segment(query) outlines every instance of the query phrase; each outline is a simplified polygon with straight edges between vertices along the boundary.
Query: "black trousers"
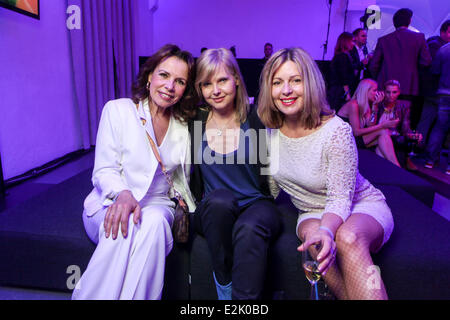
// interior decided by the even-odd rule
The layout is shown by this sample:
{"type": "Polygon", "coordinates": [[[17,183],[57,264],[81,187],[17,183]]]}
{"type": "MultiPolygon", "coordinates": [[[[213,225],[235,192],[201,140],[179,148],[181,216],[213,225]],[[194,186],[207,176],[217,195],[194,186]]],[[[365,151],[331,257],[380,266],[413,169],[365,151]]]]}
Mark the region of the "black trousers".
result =
{"type": "Polygon", "coordinates": [[[239,208],[237,201],[231,191],[223,189],[217,189],[206,196],[197,207],[194,218],[196,231],[206,238],[212,259],[213,269],[219,284],[225,285],[232,281],[232,299],[242,299],[255,300],[261,298],[267,268],[268,250],[271,241],[278,235],[280,228],[280,217],[277,207],[273,201],[264,199],[258,200],[243,208],[239,208]]]}

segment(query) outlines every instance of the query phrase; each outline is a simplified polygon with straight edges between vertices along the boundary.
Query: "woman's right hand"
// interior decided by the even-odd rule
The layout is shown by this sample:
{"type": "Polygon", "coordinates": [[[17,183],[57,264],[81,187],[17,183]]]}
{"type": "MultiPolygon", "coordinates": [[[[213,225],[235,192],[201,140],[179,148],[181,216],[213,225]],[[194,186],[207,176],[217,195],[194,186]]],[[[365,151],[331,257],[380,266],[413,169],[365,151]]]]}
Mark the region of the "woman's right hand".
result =
{"type": "Polygon", "coordinates": [[[398,126],[400,120],[398,119],[394,119],[392,120],[388,120],[384,122],[381,123],[382,127],[385,129],[389,128],[393,128],[397,127],[397,124],[398,126]]]}
{"type": "Polygon", "coordinates": [[[336,257],[336,244],[333,238],[331,238],[330,234],[323,230],[319,229],[311,235],[307,235],[304,243],[297,248],[298,251],[302,251],[307,250],[308,247],[313,244],[319,245],[320,250],[317,254],[317,260],[319,263],[319,272],[324,276],[328,270],[334,262],[336,257]]]}
{"type": "Polygon", "coordinates": [[[129,215],[133,212],[133,221],[136,225],[139,221],[141,216],[141,209],[139,204],[132,194],[129,190],[122,190],[119,194],[115,201],[107,210],[104,222],[105,235],[107,239],[112,231],[112,240],[116,240],[119,228],[119,224],[121,227],[121,229],[124,239],[127,235],[128,229],[129,215]]]}

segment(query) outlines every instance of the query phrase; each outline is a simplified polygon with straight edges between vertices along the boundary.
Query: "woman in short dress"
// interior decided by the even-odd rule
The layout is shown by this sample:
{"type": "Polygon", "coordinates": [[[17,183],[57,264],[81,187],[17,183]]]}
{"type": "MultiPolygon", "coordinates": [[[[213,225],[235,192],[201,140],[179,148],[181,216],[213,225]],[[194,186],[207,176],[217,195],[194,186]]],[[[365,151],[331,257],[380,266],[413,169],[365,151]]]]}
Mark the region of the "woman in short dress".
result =
{"type": "Polygon", "coordinates": [[[324,279],[336,296],[340,299],[387,299],[387,294],[384,285],[378,273],[378,286],[367,286],[374,268],[370,253],[378,251],[389,238],[393,229],[393,220],[391,212],[385,201],[384,195],[359,174],[357,152],[354,138],[350,126],[334,114],[327,104],[323,78],[317,66],[308,53],[299,48],[281,49],[272,56],[264,67],[258,104],[258,113],[262,121],[266,125],[270,143],[271,172],[275,183],[271,185],[275,195],[279,186],[290,195],[291,199],[300,212],[296,232],[303,244],[299,248],[300,252],[315,242],[322,245],[317,257],[324,279]]]}

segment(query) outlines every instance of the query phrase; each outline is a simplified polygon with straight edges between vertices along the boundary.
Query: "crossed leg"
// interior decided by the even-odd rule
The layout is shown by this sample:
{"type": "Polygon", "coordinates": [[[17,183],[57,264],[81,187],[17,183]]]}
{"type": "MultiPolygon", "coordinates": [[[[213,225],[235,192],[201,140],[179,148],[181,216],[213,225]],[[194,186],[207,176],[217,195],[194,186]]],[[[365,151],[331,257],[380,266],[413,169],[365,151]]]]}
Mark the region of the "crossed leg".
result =
{"type": "Polygon", "coordinates": [[[400,167],[400,165],[396,156],[395,149],[393,144],[392,139],[387,129],[379,130],[363,136],[363,140],[367,147],[371,147],[376,145],[376,153],[380,156],[390,161],[394,164],[400,167]]]}

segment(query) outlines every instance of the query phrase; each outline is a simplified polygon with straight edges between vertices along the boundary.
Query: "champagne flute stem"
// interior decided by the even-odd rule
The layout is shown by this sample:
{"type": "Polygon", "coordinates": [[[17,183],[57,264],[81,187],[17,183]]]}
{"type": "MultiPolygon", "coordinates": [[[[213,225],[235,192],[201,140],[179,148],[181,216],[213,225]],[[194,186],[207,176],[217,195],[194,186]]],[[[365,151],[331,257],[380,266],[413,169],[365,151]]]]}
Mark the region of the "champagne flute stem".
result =
{"type": "Polygon", "coordinates": [[[310,300],[319,300],[318,289],[317,282],[313,284],[311,284],[311,287],[310,300]]]}

